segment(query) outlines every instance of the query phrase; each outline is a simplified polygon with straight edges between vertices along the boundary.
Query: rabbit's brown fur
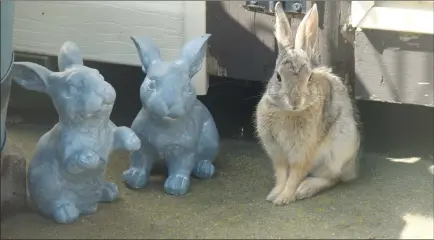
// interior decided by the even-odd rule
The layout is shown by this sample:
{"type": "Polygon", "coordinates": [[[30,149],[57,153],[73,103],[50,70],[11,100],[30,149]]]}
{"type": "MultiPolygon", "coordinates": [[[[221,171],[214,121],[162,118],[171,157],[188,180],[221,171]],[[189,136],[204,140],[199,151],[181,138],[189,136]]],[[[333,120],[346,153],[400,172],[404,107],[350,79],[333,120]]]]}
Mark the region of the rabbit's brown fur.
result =
{"type": "Polygon", "coordinates": [[[294,45],[291,41],[292,34],[290,29],[289,22],[284,14],[280,3],[276,3],[276,36],[279,47],[279,53],[276,63],[276,72],[268,84],[267,89],[257,107],[256,114],[256,126],[258,136],[266,151],[272,160],[277,183],[266,199],[279,205],[310,197],[325,189],[333,186],[340,181],[348,181],[357,177],[357,168],[356,157],[359,147],[360,137],[354,117],[353,105],[346,88],[339,78],[326,67],[313,67],[310,60],[316,40],[318,14],[315,5],[306,15],[301,23],[296,35],[294,45]],[[309,172],[312,176],[307,178],[309,172]]]}

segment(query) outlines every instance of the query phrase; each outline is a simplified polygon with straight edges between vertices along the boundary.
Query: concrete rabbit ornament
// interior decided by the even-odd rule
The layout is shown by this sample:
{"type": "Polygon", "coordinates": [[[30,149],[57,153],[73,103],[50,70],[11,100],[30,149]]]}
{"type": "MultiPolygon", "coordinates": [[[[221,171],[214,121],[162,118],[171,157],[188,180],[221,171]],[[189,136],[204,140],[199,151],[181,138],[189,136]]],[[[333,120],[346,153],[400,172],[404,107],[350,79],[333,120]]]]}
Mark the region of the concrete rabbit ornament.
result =
{"type": "Polygon", "coordinates": [[[127,185],[132,188],[141,188],[145,186],[148,180],[152,166],[159,159],[165,160],[168,170],[168,177],[165,182],[164,187],[166,193],[174,195],[187,194],[190,183],[190,175],[204,179],[212,177],[215,171],[213,163],[219,151],[219,135],[212,116],[206,107],[197,99],[195,90],[190,79],[199,71],[206,53],[208,39],[211,34],[206,34],[190,41],[183,47],[179,58],[173,62],[166,62],[161,59],[159,50],[149,38],[141,37],[131,37],[138,51],[143,71],[147,74],[140,88],[140,96],[143,106],[134,121],[131,127],[141,140],[142,144],[141,149],[131,154],[130,163],[130,168],[123,173],[123,177],[127,185]]]}
{"type": "Polygon", "coordinates": [[[103,181],[110,153],[115,149],[124,149],[130,151],[138,150],[140,146],[140,140],[132,130],[126,127],[116,127],[109,119],[116,96],[116,92],[97,70],[84,66],[81,52],[73,42],[66,42],[62,45],[58,58],[58,65],[60,72],[53,72],[42,66],[29,62],[15,62],[12,71],[12,76],[16,83],[29,90],[34,90],[48,94],[51,98],[59,116],[59,122],[39,139],[34,155],[28,170],[28,184],[31,199],[42,213],[52,218],[59,223],[70,223],[75,221],[80,215],[93,213],[97,210],[99,202],[111,202],[118,198],[119,194],[117,184],[103,181]]]}

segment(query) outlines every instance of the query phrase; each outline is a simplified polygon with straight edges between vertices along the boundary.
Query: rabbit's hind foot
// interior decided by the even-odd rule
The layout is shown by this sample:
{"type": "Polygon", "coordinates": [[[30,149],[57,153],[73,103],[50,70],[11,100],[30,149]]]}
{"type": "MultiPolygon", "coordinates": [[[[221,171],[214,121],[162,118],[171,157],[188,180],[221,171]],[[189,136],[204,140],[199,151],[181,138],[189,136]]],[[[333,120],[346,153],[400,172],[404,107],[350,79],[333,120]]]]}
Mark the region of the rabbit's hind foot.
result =
{"type": "Polygon", "coordinates": [[[93,203],[95,204],[91,204],[85,208],[81,210],[81,214],[84,215],[89,215],[95,213],[98,209],[98,203],[93,203]]]}
{"type": "Polygon", "coordinates": [[[56,203],[52,214],[54,220],[58,223],[66,224],[71,223],[77,220],[79,216],[79,211],[74,204],[69,201],[58,201],[60,202],[56,203]]]}
{"type": "Polygon", "coordinates": [[[100,201],[103,202],[112,202],[116,200],[118,198],[119,194],[118,186],[115,183],[111,182],[105,182],[103,187],[102,189],[102,193],[100,201]]]}
{"type": "Polygon", "coordinates": [[[193,171],[193,175],[198,178],[203,179],[208,179],[212,177],[214,175],[215,171],[215,167],[211,161],[209,160],[202,160],[198,162],[194,170],[193,171]]]}
{"type": "Polygon", "coordinates": [[[183,195],[187,193],[190,185],[190,180],[189,176],[182,175],[180,174],[175,174],[177,175],[173,175],[169,176],[165,182],[164,187],[165,192],[172,195],[183,195]]]}

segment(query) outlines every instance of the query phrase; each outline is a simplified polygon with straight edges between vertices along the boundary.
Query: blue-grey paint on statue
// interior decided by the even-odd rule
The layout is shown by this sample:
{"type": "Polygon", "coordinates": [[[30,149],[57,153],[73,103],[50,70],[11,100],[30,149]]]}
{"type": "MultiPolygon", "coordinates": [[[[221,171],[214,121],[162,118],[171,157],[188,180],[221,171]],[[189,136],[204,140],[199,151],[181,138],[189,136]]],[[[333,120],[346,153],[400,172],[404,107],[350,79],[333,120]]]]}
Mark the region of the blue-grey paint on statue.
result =
{"type": "Polygon", "coordinates": [[[207,48],[207,40],[212,35],[206,34],[190,41],[182,49],[179,58],[173,62],[167,62],[162,60],[158,49],[149,38],[141,37],[131,37],[138,51],[142,66],[143,72],[147,74],[140,88],[140,96],[143,106],[132,124],[132,130],[140,137],[142,144],[140,150],[132,153],[130,157],[130,168],[123,173],[123,177],[127,185],[132,188],[141,188],[145,186],[148,180],[152,166],[159,159],[165,160],[168,168],[168,176],[163,187],[167,193],[175,195],[187,194],[189,187],[191,174],[202,179],[211,178],[216,170],[213,163],[219,151],[219,135],[212,116],[208,110],[197,98],[194,86],[191,81],[192,77],[200,70],[207,48]]]}
{"type": "Polygon", "coordinates": [[[53,72],[42,66],[29,62],[15,62],[12,71],[12,76],[15,82],[27,89],[46,93],[50,96],[59,115],[59,122],[39,139],[28,170],[28,182],[30,197],[42,213],[51,217],[58,223],[72,223],[81,215],[94,213],[97,209],[99,202],[111,202],[118,198],[119,193],[117,185],[111,182],[105,182],[104,177],[110,153],[115,149],[124,149],[130,151],[138,150],[140,146],[140,140],[132,130],[126,127],[116,127],[109,119],[116,96],[114,88],[104,80],[103,76],[95,69],[84,66],[81,52],[73,42],[66,42],[62,45],[58,59],[58,65],[60,72],[53,72]]]}

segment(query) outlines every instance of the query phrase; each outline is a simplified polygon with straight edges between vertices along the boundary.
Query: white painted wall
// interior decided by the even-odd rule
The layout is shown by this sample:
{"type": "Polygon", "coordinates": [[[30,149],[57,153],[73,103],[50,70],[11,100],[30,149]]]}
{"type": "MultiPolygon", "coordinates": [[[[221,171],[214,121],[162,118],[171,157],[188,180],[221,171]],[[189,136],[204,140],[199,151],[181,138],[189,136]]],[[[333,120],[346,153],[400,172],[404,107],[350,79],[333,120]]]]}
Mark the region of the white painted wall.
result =
{"type": "MultiPolygon", "coordinates": [[[[68,40],[75,42],[81,48],[85,59],[103,62],[140,66],[140,62],[135,47],[130,39],[130,35],[147,36],[153,39],[160,49],[163,58],[167,60],[175,59],[184,43],[193,38],[204,34],[206,30],[205,7],[205,1],[71,1],[15,1],[14,32],[13,38],[15,50],[25,52],[56,56],[61,45],[68,40]]],[[[206,63],[193,80],[199,95],[206,94],[208,86],[208,80],[206,72],[206,63]]]]}

